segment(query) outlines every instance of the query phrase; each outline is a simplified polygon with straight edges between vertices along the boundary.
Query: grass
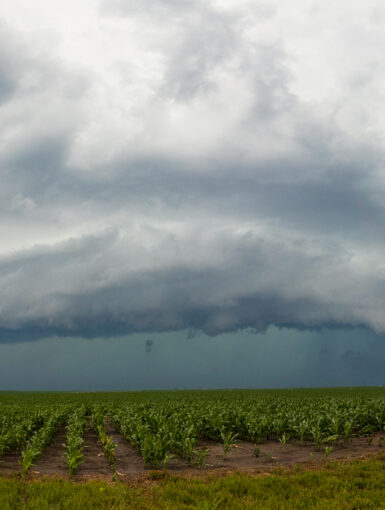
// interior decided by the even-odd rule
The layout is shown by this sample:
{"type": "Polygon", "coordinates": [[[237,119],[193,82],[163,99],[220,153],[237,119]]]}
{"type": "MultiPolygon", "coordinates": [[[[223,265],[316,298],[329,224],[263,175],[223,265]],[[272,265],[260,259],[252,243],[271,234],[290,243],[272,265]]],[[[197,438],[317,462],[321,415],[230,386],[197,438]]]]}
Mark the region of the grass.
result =
{"type": "Polygon", "coordinates": [[[243,474],[235,474],[219,477],[195,478],[187,478],[165,476],[158,480],[154,479],[133,483],[92,481],[83,483],[78,483],[60,479],[29,480],[15,476],[0,479],[0,506],[2,510],[150,510],[195,510],[318,509],[385,509],[385,455],[370,460],[345,463],[329,463],[328,468],[317,471],[293,470],[289,471],[280,470],[271,475],[255,477],[243,474]]]}

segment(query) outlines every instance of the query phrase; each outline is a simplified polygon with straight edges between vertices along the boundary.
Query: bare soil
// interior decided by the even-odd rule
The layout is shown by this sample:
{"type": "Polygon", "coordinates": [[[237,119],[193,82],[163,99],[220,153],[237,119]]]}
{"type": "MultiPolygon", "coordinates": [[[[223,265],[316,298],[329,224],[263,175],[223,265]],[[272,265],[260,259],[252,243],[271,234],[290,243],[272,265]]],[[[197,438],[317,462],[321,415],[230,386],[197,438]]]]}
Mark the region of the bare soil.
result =
{"type": "Polygon", "coordinates": [[[0,457],[0,475],[7,475],[11,474],[15,472],[19,472],[23,469],[19,461],[21,458],[21,451],[16,451],[0,457]]]}
{"type": "Polygon", "coordinates": [[[66,475],[67,471],[66,459],[64,455],[65,451],[64,445],[66,440],[65,432],[65,428],[60,428],[52,443],[46,448],[42,456],[36,460],[34,464],[31,468],[31,473],[43,475],[66,475]]]}
{"type": "MultiPolygon", "coordinates": [[[[380,442],[381,434],[376,434],[370,445],[366,437],[354,438],[350,440],[348,446],[344,447],[343,442],[335,443],[330,454],[326,458],[324,446],[320,451],[316,449],[315,445],[310,443],[302,445],[295,441],[289,442],[283,449],[279,442],[269,441],[257,445],[247,441],[238,441],[232,446],[225,459],[223,457],[223,446],[214,441],[202,440],[198,443],[198,448],[208,450],[203,470],[199,470],[196,466],[192,466],[184,459],[174,456],[167,465],[167,471],[171,474],[186,476],[200,476],[204,474],[217,474],[234,471],[239,471],[258,474],[269,472],[278,467],[289,468],[295,466],[301,466],[312,469],[331,460],[345,460],[368,457],[385,451],[385,438],[380,442]],[[260,450],[255,455],[255,445],[260,450]]],[[[115,476],[122,479],[139,479],[147,476],[151,468],[146,468],[140,455],[111,425],[107,423],[107,432],[116,444],[116,471],[115,476]]],[[[85,434],[84,453],[84,462],[79,466],[74,479],[79,480],[97,478],[112,479],[114,474],[104,455],[95,433],[91,430],[87,430],[85,434]]],[[[65,441],[64,429],[60,429],[51,446],[46,449],[41,458],[37,460],[31,471],[31,476],[67,476],[67,469],[65,461],[63,445],[65,441]]],[[[0,476],[20,471],[21,467],[18,461],[21,457],[20,452],[16,452],[0,458],[0,476]]]]}
{"type": "Polygon", "coordinates": [[[119,433],[108,423],[106,425],[107,434],[112,437],[113,441],[117,445],[115,450],[116,462],[116,467],[115,465],[116,472],[119,477],[130,477],[134,478],[143,476],[145,469],[144,462],[139,452],[125,440],[123,436],[119,433]]]}
{"type": "MultiPolygon", "coordinates": [[[[112,471],[105,457],[100,444],[98,442],[95,432],[87,429],[84,436],[83,455],[83,461],[77,469],[73,479],[94,478],[107,478],[112,476],[112,471]]],[[[64,445],[66,440],[65,433],[65,428],[59,430],[53,441],[45,450],[42,456],[35,462],[29,473],[34,476],[56,476],[67,477],[68,473],[68,468],[66,462],[64,445]]]]}
{"type": "Polygon", "coordinates": [[[112,471],[104,455],[102,448],[97,439],[96,433],[92,430],[87,429],[84,436],[84,444],[83,449],[84,459],[77,469],[76,474],[73,478],[103,478],[112,476],[112,471]]]}
{"type": "Polygon", "coordinates": [[[223,455],[223,447],[217,443],[205,440],[200,442],[200,447],[210,449],[206,459],[205,469],[217,469],[255,472],[262,471],[269,471],[279,466],[288,468],[297,465],[309,465],[320,464],[332,460],[347,460],[357,458],[362,458],[385,451],[385,437],[383,442],[383,446],[379,446],[379,439],[382,435],[378,434],[373,439],[370,445],[365,437],[351,439],[345,448],[342,441],[333,444],[331,452],[326,458],[325,446],[319,450],[311,443],[300,445],[299,442],[289,442],[283,449],[281,443],[274,441],[267,441],[261,444],[256,444],[245,441],[238,441],[230,450],[224,460],[223,455]],[[257,457],[254,451],[255,446],[260,449],[257,457]]]}

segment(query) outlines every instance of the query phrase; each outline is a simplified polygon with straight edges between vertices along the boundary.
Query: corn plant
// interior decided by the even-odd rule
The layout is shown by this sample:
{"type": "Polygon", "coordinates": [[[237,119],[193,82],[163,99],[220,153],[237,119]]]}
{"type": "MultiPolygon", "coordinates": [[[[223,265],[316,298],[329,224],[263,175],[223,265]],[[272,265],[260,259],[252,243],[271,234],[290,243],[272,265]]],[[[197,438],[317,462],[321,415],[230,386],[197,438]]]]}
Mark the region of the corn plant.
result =
{"type": "Polygon", "coordinates": [[[223,444],[223,459],[225,460],[230,448],[234,446],[237,438],[238,436],[239,435],[230,431],[221,430],[220,436],[222,440],[223,444]]]}
{"type": "Polygon", "coordinates": [[[317,450],[319,450],[322,444],[323,438],[322,431],[320,427],[320,421],[317,421],[311,429],[312,439],[313,437],[314,442],[316,445],[317,450]]]}
{"type": "Polygon", "coordinates": [[[189,459],[190,464],[193,460],[197,441],[195,437],[186,436],[180,440],[173,443],[172,446],[173,450],[175,450],[179,453],[181,457],[189,459]]]}
{"type": "Polygon", "coordinates": [[[148,434],[143,437],[141,444],[140,450],[144,460],[145,464],[157,469],[162,462],[164,467],[166,466],[168,460],[171,458],[168,453],[169,448],[169,444],[163,438],[152,434],[148,434]]]}
{"type": "Polygon", "coordinates": [[[124,436],[135,448],[139,450],[146,465],[157,468],[161,465],[166,466],[172,455],[170,451],[175,443],[170,436],[167,429],[166,423],[159,419],[157,420],[155,416],[150,413],[147,415],[148,419],[146,421],[146,416],[141,408],[142,413],[131,410],[113,415],[112,422],[124,436]]]}
{"type": "Polygon", "coordinates": [[[27,440],[37,430],[42,426],[46,417],[46,413],[42,413],[39,411],[31,414],[32,416],[28,415],[26,416],[22,414],[12,417],[14,419],[7,420],[3,420],[2,429],[0,436],[0,456],[10,451],[23,445],[27,440]]]}
{"type": "Polygon", "coordinates": [[[116,460],[115,454],[116,444],[113,440],[112,437],[107,435],[106,427],[105,423],[104,410],[99,408],[95,408],[92,414],[91,419],[93,427],[97,433],[98,439],[103,449],[104,454],[112,469],[115,470],[116,460]]]}
{"type": "Polygon", "coordinates": [[[308,421],[304,420],[303,420],[299,423],[294,423],[293,428],[296,433],[297,433],[301,444],[303,444],[305,439],[305,435],[307,434],[309,430],[309,426],[308,421]]]}
{"type": "Polygon", "coordinates": [[[115,453],[116,443],[113,442],[112,437],[107,435],[105,429],[101,424],[97,426],[98,437],[104,451],[104,453],[109,463],[114,470],[115,468],[116,460],[115,453]]]}
{"type": "Polygon", "coordinates": [[[326,446],[325,449],[325,457],[328,458],[328,457],[332,451],[333,449],[334,448],[330,446],[326,446]]]}
{"type": "Polygon", "coordinates": [[[195,455],[195,459],[194,461],[198,468],[201,469],[204,467],[204,462],[209,451],[208,449],[202,448],[204,449],[199,449],[195,450],[194,455],[195,455]]]}
{"type": "Polygon", "coordinates": [[[21,462],[24,475],[29,470],[35,460],[42,455],[43,450],[52,440],[57,429],[63,418],[63,413],[56,413],[48,418],[45,424],[33,435],[22,452],[22,458],[21,462]]]}
{"type": "Polygon", "coordinates": [[[334,443],[338,440],[339,436],[338,434],[334,434],[334,435],[327,437],[326,437],[322,439],[322,443],[325,444],[329,445],[334,443]]]}
{"type": "Polygon", "coordinates": [[[86,409],[82,407],[74,411],[67,424],[66,443],[63,445],[65,449],[65,455],[67,462],[69,476],[71,477],[83,459],[83,455],[82,450],[84,441],[83,436],[86,425],[86,409]]]}
{"type": "Polygon", "coordinates": [[[285,433],[279,439],[279,440],[281,444],[281,448],[284,449],[285,449],[288,439],[289,441],[290,436],[285,433]]]}
{"type": "Polygon", "coordinates": [[[344,446],[346,447],[348,444],[349,439],[351,435],[353,427],[353,423],[351,421],[347,421],[345,424],[344,429],[344,446]]]}
{"type": "Polygon", "coordinates": [[[32,439],[47,422],[49,416],[69,405],[80,421],[71,416],[68,423],[66,442],[66,456],[70,473],[74,473],[83,456],[83,433],[87,422],[85,415],[98,414],[97,423],[92,422],[100,441],[105,443],[105,454],[112,464],[114,445],[104,426],[105,416],[143,456],[147,466],[162,466],[169,461],[169,456],[174,454],[186,459],[193,465],[197,465],[201,449],[197,446],[200,438],[219,442],[224,446],[224,458],[236,439],[252,441],[259,445],[267,440],[281,441],[283,448],[289,437],[302,443],[312,440],[318,450],[333,446],[334,442],[341,438],[346,446],[353,435],[361,435],[372,437],[378,433],[384,434],[385,418],[385,391],[382,387],[365,390],[298,390],[287,392],[259,391],[225,391],[148,393],[144,394],[124,393],[106,396],[100,394],[22,397],[0,395],[0,455],[19,449],[23,450],[22,461],[27,471],[43,448],[37,443],[32,443],[32,439]]]}

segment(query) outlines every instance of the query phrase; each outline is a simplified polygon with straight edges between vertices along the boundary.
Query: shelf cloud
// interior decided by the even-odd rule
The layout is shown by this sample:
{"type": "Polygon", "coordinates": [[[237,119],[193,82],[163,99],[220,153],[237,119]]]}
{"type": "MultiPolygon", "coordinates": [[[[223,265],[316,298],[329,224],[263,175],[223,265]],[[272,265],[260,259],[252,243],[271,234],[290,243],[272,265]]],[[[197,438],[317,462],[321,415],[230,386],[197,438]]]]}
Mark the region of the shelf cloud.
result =
{"type": "MultiPolygon", "coordinates": [[[[62,12],[40,0],[30,7],[27,2],[6,0],[0,27],[0,342],[28,341],[50,336],[108,337],[130,333],[188,330],[214,335],[247,328],[260,332],[271,326],[301,329],[357,327],[384,333],[385,280],[384,243],[385,204],[384,97],[385,70],[383,60],[385,6],[374,0],[358,6],[344,0],[335,5],[297,0],[286,6],[279,2],[232,1],[217,2],[149,0],[135,2],[87,0],[80,5],[71,0],[62,12]]],[[[357,359],[352,349],[343,360],[353,365],[357,359]]]]}

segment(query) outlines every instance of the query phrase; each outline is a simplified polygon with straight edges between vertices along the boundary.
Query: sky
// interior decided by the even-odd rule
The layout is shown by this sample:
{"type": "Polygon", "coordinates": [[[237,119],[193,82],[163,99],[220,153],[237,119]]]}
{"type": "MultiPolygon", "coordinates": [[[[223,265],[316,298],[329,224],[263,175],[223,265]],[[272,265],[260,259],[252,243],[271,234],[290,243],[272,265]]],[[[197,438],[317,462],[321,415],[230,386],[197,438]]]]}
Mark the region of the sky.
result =
{"type": "Polygon", "coordinates": [[[385,6],[382,1],[254,0],[66,0],[0,0],[0,389],[134,389],[200,387],[273,387],[384,384],[385,324],[385,199],[385,59],[385,6]]]}

